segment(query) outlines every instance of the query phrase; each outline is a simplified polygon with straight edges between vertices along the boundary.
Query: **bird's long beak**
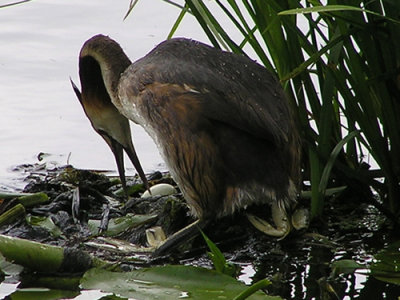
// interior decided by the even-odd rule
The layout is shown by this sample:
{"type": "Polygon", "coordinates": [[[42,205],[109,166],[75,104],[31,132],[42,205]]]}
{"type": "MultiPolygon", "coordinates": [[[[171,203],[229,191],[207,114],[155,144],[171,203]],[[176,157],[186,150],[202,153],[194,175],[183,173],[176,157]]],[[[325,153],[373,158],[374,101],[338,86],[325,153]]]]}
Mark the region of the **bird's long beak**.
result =
{"type": "Polygon", "coordinates": [[[124,149],[131,161],[139,175],[146,189],[151,195],[150,187],[146,177],[139,160],[137,156],[137,155],[132,143],[132,147],[125,147],[124,149]]]}
{"type": "Polygon", "coordinates": [[[128,146],[123,146],[117,141],[109,137],[106,140],[110,147],[115,157],[119,174],[123,188],[128,197],[128,193],[126,183],[125,171],[123,153],[124,149],[132,163],[139,175],[146,189],[150,192],[149,188],[149,184],[141,165],[134,148],[132,144],[128,146]]]}
{"type": "Polygon", "coordinates": [[[125,170],[124,166],[123,149],[122,145],[117,142],[116,140],[112,139],[111,138],[108,142],[107,138],[106,140],[110,147],[114,155],[117,165],[117,167],[122,186],[123,189],[127,198],[128,198],[129,194],[128,191],[126,184],[125,170]]]}
{"type": "Polygon", "coordinates": [[[70,78],[70,82],[74,91],[74,92],[76,95],[80,103],[82,104],[82,96],[80,91],[76,85],[73,81],[71,77],[70,78]]]}

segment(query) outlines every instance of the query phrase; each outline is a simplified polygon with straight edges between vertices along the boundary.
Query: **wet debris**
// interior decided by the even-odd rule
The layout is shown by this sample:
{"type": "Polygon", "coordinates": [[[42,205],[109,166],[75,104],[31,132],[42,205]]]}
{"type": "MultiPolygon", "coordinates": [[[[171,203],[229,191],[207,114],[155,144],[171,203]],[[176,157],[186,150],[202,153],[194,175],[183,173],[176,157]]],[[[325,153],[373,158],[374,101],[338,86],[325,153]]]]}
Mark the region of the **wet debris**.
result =
{"type": "MultiPolygon", "coordinates": [[[[202,236],[198,236],[168,257],[152,259],[150,253],[162,234],[171,235],[194,221],[177,186],[168,173],[156,172],[147,176],[151,187],[166,183],[173,194],[163,195],[154,192],[148,197],[142,197],[145,189],[140,179],[136,177],[128,179],[129,200],[126,198],[119,179],[102,172],[75,169],[71,166],[51,167],[25,165],[18,167],[27,174],[27,185],[21,193],[0,193],[0,218],[9,214],[13,216],[0,223],[0,237],[8,243],[8,238],[23,239],[22,243],[40,242],[39,246],[32,244],[32,250],[44,244],[53,247],[60,266],[56,271],[81,272],[93,266],[122,271],[168,263],[176,263],[212,268],[206,252],[209,250],[202,236]],[[73,261],[72,268],[68,269],[69,260],[73,261]],[[157,233],[162,226],[163,233],[157,233]],[[82,264],[76,263],[82,257],[82,264]]],[[[269,290],[272,294],[289,295],[288,286],[306,273],[309,267],[316,276],[313,285],[320,279],[321,294],[330,291],[330,287],[341,281],[339,276],[330,276],[329,264],[337,260],[350,259],[360,262],[371,260],[372,255],[397,237],[390,234],[391,223],[375,208],[367,204],[361,204],[359,199],[333,197],[328,200],[324,220],[316,219],[305,233],[279,240],[267,236],[253,227],[243,213],[216,221],[205,230],[206,236],[216,244],[228,261],[237,264],[252,264],[256,272],[253,276],[254,281],[269,278],[276,281],[269,290]]],[[[263,217],[270,215],[270,206],[247,207],[246,212],[263,217]]],[[[24,252],[27,247],[28,243],[22,247],[24,252]]]]}

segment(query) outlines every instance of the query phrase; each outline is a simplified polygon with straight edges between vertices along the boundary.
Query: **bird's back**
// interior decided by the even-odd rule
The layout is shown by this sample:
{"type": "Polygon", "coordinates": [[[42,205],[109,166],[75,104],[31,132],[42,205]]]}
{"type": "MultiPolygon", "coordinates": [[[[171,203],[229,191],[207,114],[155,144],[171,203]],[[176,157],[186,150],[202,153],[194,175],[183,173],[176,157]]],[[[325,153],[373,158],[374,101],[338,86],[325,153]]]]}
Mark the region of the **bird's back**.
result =
{"type": "Polygon", "coordinates": [[[299,177],[299,139],[290,110],[282,89],[274,75],[261,66],[246,57],[218,50],[198,42],[185,39],[173,39],[161,43],[146,56],[132,64],[122,76],[119,89],[120,101],[125,109],[124,114],[144,127],[158,144],[162,154],[197,215],[204,215],[206,209],[215,208],[222,215],[230,213],[239,207],[252,202],[263,202],[265,197],[270,199],[293,198],[299,177]]]}

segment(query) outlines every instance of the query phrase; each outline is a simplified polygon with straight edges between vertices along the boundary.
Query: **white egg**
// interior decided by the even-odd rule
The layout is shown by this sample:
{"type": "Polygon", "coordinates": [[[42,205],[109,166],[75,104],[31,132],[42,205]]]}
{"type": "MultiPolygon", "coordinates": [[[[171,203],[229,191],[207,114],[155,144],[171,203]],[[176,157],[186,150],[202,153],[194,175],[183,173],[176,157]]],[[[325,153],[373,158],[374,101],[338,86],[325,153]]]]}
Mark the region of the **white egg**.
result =
{"type": "Polygon", "coordinates": [[[151,187],[150,188],[151,194],[146,190],[141,197],[143,198],[148,197],[159,195],[164,196],[173,194],[177,193],[177,191],[173,186],[169,184],[162,183],[160,184],[155,185],[151,187]]]}

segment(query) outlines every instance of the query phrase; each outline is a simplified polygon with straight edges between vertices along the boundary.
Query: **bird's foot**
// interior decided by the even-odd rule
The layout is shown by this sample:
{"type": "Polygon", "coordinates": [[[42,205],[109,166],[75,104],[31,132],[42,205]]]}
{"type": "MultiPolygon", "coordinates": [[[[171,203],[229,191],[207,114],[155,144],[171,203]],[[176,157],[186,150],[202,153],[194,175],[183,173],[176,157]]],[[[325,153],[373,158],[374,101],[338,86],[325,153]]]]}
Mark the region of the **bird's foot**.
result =
{"type": "Polygon", "coordinates": [[[301,231],[306,229],[309,227],[310,219],[310,214],[309,210],[303,207],[300,207],[293,212],[291,218],[291,223],[293,227],[296,231],[301,231]]]}
{"type": "Polygon", "coordinates": [[[283,239],[294,229],[297,231],[308,228],[309,220],[309,214],[307,209],[301,208],[294,211],[290,219],[285,209],[279,205],[276,201],[271,204],[272,217],[276,227],[272,226],[271,224],[264,220],[258,217],[248,213],[247,216],[250,222],[258,229],[268,235],[276,237],[279,237],[279,239],[283,239]]]}

